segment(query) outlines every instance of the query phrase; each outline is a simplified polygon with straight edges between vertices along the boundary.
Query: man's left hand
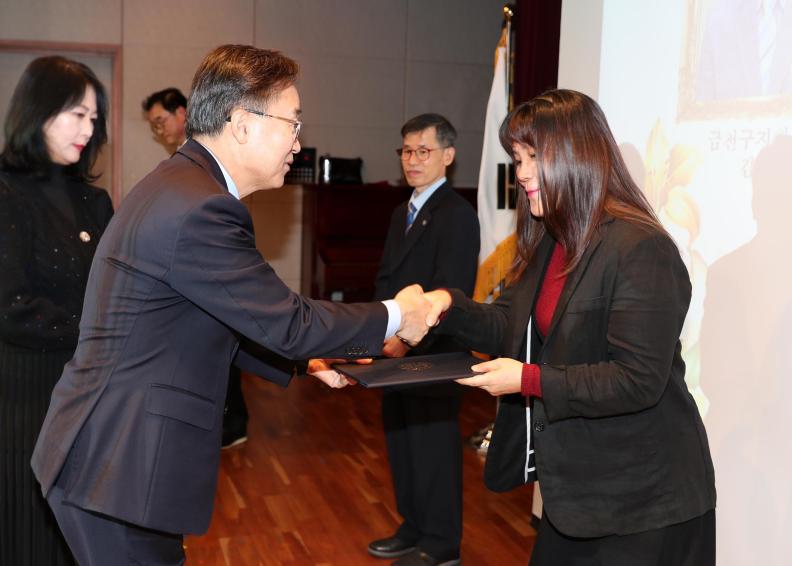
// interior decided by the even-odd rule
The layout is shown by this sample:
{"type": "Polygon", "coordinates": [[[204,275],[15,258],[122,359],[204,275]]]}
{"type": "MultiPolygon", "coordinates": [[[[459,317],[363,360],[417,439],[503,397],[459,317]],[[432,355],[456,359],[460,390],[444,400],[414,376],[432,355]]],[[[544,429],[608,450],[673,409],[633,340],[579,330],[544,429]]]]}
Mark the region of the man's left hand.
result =
{"type": "MultiPolygon", "coordinates": [[[[308,363],[307,374],[314,376],[332,388],[342,388],[348,385],[352,385],[357,382],[345,376],[333,368],[332,364],[348,363],[350,360],[342,359],[311,359],[308,363]]],[[[355,360],[355,363],[362,364],[369,364],[373,361],[371,358],[355,360]]]]}

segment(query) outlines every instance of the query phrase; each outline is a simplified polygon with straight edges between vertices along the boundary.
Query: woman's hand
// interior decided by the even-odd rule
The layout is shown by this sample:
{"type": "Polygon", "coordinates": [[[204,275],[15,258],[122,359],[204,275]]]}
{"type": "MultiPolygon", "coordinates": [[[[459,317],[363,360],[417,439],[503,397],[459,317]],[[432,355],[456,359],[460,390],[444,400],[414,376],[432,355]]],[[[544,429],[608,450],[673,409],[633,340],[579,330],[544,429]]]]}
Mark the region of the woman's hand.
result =
{"type": "Polygon", "coordinates": [[[482,372],[482,375],[455,380],[461,385],[479,387],[494,396],[521,392],[523,363],[509,358],[499,358],[472,366],[472,371],[482,372]]]}
{"type": "Polygon", "coordinates": [[[446,312],[452,305],[452,298],[449,292],[444,289],[438,289],[424,293],[424,297],[429,300],[432,305],[432,308],[429,317],[427,317],[427,324],[430,326],[435,326],[439,324],[442,313],[446,312]]]}

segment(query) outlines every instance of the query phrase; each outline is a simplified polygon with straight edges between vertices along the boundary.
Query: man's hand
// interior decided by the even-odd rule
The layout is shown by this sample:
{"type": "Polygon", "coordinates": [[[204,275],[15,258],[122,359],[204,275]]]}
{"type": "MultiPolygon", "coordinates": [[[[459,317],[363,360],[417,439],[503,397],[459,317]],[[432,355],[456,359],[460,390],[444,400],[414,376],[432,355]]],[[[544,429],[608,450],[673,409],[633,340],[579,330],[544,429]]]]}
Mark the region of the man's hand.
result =
{"type": "Polygon", "coordinates": [[[433,304],[427,319],[427,324],[430,326],[436,326],[439,322],[441,314],[447,311],[452,305],[452,298],[449,292],[443,288],[425,293],[423,296],[433,304]]]}
{"type": "MultiPolygon", "coordinates": [[[[429,329],[428,321],[432,310],[432,305],[423,295],[423,290],[420,285],[414,284],[402,289],[394,298],[401,311],[401,325],[396,334],[400,338],[412,346],[416,344],[425,336],[429,329]]],[[[436,317],[430,320],[436,324],[436,317]]]]}
{"type": "MultiPolygon", "coordinates": [[[[355,381],[348,378],[332,368],[332,364],[343,363],[347,363],[349,360],[341,359],[311,359],[308,363],[307,373],[317,378],[332,388],[342,388],[348,385],[357,383],[355,381]]],[[[373,360],[370,358],[355,360],[359,364],[370,364],[373,360]]]]}
{"type": "Polygon", "coordinates": [[[476,372],[484,372],[482,375],[455,380],[460,384],[470,386],[479,387],[494,396],[498,396],[511,393],[517,393],[521,391],[523,363],[509,358],[500,358],[474,365],[470,368],[476,372]]]}
{"type": "Polygon", "coordinates": [[[400,358],[405,356],[411,348],[395,335],[385,340],[383,346],[382,353],[385,357],[394,358],[400,358]]]}

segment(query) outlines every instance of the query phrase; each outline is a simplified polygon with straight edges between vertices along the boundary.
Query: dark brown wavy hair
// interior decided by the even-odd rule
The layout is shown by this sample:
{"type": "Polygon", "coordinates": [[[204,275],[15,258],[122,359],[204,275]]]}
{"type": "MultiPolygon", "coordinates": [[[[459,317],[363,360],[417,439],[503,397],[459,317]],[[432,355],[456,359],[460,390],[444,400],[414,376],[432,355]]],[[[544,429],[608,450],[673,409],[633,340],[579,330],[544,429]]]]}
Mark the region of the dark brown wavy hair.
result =
{"type": "Polygon", "coordinates": [[[560,89],[548,91],[513,108],[500,127],[500,141],[506,152],[514,158],[513,145],[531,146],[536,154],[543,218],[536,218],[531,215],[529,202],[523,190],[518,190],[517,211],[517,255],[508,279],[513,282],[521,276],[545,234],[549,233],[564,248],[567,258],[564,272],[568,273],[576,267],[606,214],[655,230],[664,231],[649,203],[630,175],[602,110],[594,100],[580,92],[560,89]]]}

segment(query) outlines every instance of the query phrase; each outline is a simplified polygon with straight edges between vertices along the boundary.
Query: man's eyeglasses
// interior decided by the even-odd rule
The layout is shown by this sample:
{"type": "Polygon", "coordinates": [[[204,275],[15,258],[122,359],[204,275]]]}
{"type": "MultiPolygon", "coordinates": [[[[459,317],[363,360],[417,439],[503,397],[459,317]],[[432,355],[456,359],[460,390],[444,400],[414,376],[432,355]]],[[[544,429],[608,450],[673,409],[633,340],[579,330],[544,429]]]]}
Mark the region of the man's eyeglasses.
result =
{"type": "Polygon", "coordinates": [[[447,149],[445,147],[435,148],[428,148],[420,147],[422,148],[415,149],[399,148],[395,151],[402,161],[409,161],[414,153],[419,161],[426,161],[429,157],[432,151],[447,149]]]}
{"type": "MultiPolygon", "coordinates": [[[[270,114],[260,111],[252,109],[244,108],[245,111],[263,117],[271,118],[279,120],[288,123],[292,126],[294,138],[296,139],[299,135],[301,130],[302,125],[301,121],[279,116],[270,114]]],[[[230,121],[230,117],[228,120],[230,121]]]]}
{"type": "Polygon", "coordinates": [[[166,114],[158,116],[155,118],[150,119],[149,124],[152,131],[156,133],[163,129],[166,123],[174,114],[168,111],[166,114]]]}

